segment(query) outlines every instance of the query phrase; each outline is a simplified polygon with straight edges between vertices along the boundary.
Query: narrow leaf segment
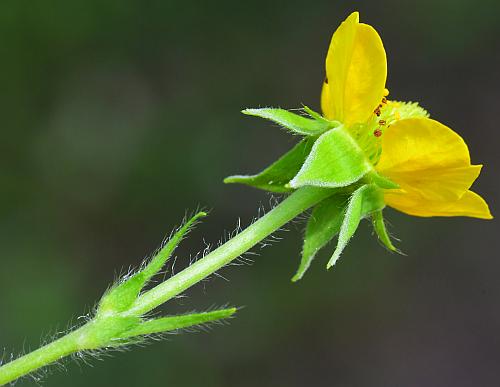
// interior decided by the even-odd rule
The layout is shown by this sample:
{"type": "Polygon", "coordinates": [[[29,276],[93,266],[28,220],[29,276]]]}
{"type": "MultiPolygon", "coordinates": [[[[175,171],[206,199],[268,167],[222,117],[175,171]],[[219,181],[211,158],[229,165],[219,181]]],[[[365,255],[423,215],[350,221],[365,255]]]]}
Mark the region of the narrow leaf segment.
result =
{"type": "Polygon", "coordinates": [[[153,276],[159,272],[170,257],[178,245],[193,226],[199,219],[208,215],[204,212],[198,212],[179,229],[156,254],[144,268],[110,290],[103,296],[99,304],[97,312],[97,316],[111,313],[122,312],[130,308],[137,298],[143,288],[153,276]]]}
{"type": "Polygon", "coordinates": [[[373,227],[380,241],[385,247],[391,251],[397,252],[398,250],[393,244],[391,240],[390,236],[386,228],[382,211],[380,210],[373,212],[372,221],[373,227]]]}
{"type": "Polygon", "coordinates": [[[346,210],[340,230],[338,240],[337,246],[330,260],[327,265],[328,270],[336,263],[345,247],[354,234],[360,222],[363,217],[372,213],[372,212],[381,210],[385,205],[379,188],[371,184],[362,186],[355,191],[350,198],[346,210]]]}
{"type": "Polygon", "coordinates": [[[224,309],[207,312],[157,318],[145,321],[139,325],[123,333],[123,337],[127,338],[146,335],[164,333],[181,329],[200,325],[231,317],[237,310],[237,308],[227,308],[229,309],[224,309]]]}
{"type": "Polygon", "coordinates": [[[295,275],[293,276],[292,281],[295,282],[301,279],[307,270],[318,251],[322,248],[333,238],[338,234],[342,223],[346,207],[349,201],[349,197],[344,194],[338,194],[326,199],[315,207],[307,223],[303,245],[301,261],[298,269],[295,275]]]}

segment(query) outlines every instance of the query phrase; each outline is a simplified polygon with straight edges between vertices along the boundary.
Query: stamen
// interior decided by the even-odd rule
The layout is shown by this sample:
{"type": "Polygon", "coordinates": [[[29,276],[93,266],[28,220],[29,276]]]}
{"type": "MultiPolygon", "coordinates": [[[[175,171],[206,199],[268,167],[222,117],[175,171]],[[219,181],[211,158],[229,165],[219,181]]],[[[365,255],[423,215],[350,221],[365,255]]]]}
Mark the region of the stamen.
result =
{"type": "Polygon", "coordinates": [[[382,134],[382,132],[380,128],[377,128],[373,133],[376,138],[377,136],[377,138],[381,136],[382,134]]]}

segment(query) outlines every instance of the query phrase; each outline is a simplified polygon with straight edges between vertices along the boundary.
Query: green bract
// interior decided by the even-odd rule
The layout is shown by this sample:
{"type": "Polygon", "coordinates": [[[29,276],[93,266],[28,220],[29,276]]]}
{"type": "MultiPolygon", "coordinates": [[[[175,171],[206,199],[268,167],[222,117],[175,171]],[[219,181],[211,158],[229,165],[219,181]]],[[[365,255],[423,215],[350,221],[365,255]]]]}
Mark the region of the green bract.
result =
{"type": "Polygon", "coordinates": [[[178,245],[193,226],[201,218],[206,216],[206,212],[199,212],[186,222],[167,242],[142,269],[124,279],[105,293],[98,305],[95,318],[83,328],[85,332],[85,342],[81,343],[83,348],[91,349],[105,347],[118,346],[129,343],[132,339],[136,340],[145,335],[162,333],[229,317],[236,312],[235,308],[225,309],[202,313],[146,319],[143,312],[135,312],[133,307],[144,288],[151,279],[160,272],[178,245]]]}
{"type": "MultiPolygon", "coordinates": [[[[304,108],[309,117],[305,117],[283,109],[268,108],[243,110],[244,114],[260,117],[277,123],[292,133],[304,136],[302,140],[275,162],[258,174],[254,175],[237,175],[226,178],[225,183],[239,183],[276,193],[289,193],[302,187],[312,186],[321,189],[330,190],[330,195],[314,207],[306,226],[301,261],[298,269],[291,281],[297,281],[302,278],[318,251],[330,242],[337,235],[337,245],[327,266],[328,269],[335,264],[363,218],[370,217],[375,231],[381,242],[391,251],[398,251],[393,245],[384,224],[382,211],[385,206],[382,190],[400,188],[397,184],[376,172],[373,166],[377,156],[377,149],[372,145],[372,139],[358,136],[358,133],[367,132],[366,128],[347,128],[338,122],[328,120],[305,106],[304,108]]],[[[419,107],[410,106],[413,110],[419,107]]]]}
{"type": "Polygon", "coordinates": [[[298,188],[304,186],[313,186],[334,188],[347,186],[356,182],[373,168],[366,159],[362,151],[357,144],[343,126],[332,129],[320,136],[315,142],[310,153],[298,173],[289,183],[292,188],[298,188]]]}

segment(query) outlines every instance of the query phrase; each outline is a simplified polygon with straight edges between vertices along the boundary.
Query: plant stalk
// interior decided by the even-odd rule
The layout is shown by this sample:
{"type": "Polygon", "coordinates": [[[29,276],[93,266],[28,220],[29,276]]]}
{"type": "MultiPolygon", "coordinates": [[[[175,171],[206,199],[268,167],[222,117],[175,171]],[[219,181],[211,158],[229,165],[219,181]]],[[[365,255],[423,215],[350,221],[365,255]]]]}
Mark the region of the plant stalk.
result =
{"type": "MultiPolygon", "coordinates": [[[[300,214],[332,194],[331,190],[312,187],[304,187],[294,192],[273,209],[237,235],[198,261],[177,274],[138,297],[130,309],[122,313],[121,316],[142,316],[215,272],[241,255],[300,214]]],[[[39,368],[59,360],[68,355],[83,349],[78,343],[84,343],[87,330],[83,329],[86,325],[34,351],[0,367],[0,386],[32,372],[39,368]]]]}
{"type": "Polygon", "coordinates": [[[10,362],[0,367],[0,387],[34,371],[42,367],[57,361],[79,350],[78,337],[81,329],[77,329],[54,341],[33,351],[10,362]]]}
{"type": "Polygon", "coordinates": [[[218,270],[247,251],[281,227],[312,206],[330,195],[333,191],[311,187],[305,187],[296,191],[268,213],[234,237],[201,259],[152,289],[141,295],[127,313],[134,315],[141,315],[152,310],[218,270]]]}

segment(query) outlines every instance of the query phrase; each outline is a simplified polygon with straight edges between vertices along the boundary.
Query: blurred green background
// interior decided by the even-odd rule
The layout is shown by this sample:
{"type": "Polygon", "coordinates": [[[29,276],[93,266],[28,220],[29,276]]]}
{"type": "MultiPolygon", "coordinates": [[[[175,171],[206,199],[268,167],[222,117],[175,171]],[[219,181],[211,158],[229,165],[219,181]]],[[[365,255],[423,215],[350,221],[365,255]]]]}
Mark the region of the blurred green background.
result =
{"type": "MultiPolygon", "coordinates": [[[[433,116],[461,133],[469,144],[474,162],[486,165],[474,189],[489,200],[493,213],[498,215],[499,181],[499,69],[500,4],[497,0],[477,1],[274,1],[78,1],[3,0],[0,5],[0,346],[5,358],[37,346],[43,338],[65,329],[67,322],[88,311],[120,270],[139,263],[182,218],[186,210],[205,205],[214,211],[179,250],[177,270],[208,242],[214,243],[235,226],[239,216],[248,225],[260,204],[268,205],[269,195],[248,188],[221,184],[228,174],[256,172],[293,145],[293,139],[272,125],[240,114],[241,108],[264,106],[299,107],[303,103],[318,109],[320,88],[324,74],[323,62],[332,31],[352,10],[360,10],[362,20],[375,26],[383,37],[389,60],[388,86],[392,98],[421,102],[433,116]]],[[[245,306],[230,324],[207,333],[187,333],[99,361],[91,360],[92,367],[67,363],[68,372],[56,372],[45,380],[45,386],[346,386],[499,386],[500,295],[499,223],[464,218],[444,219],[416,219],[388,210],[391,230],[408,256],[391,255],[378,245],[365,223],[333,271],[323,270],[330,251],[321,254],[302,282],[293,285],[289,281],[299,261],[302,223],[291,224],[283,242],[261,251],[252,267],[227,267],[221,272],[230,282],[215,278],[188,291],[188,297],[168,303],[163,312],[199,310],[226,303],[245,306]]],[[[26,378],[18,386],[36,385],[26,378]]]]}

